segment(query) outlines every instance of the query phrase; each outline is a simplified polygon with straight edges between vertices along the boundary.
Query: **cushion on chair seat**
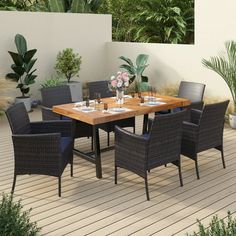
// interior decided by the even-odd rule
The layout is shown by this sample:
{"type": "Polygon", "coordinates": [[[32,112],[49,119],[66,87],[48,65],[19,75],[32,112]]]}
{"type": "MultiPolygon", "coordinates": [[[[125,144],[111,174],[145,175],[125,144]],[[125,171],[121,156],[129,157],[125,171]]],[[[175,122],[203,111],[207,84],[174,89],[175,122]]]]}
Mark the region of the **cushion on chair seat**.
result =
{"type": "Polygon", "coordinates": [[[71,144],[73,140],[71,137],[61,137],[60,144],[61,152],[64,153],[64,152],[67,148],[70,144],[71,146],[71,144]]]}
{"type": "Polygon", "coordinates": [[[144,133],[146,134],[140,135],[143,137],[147,140],[150,138],[150,134],[148,133],[144,133]]]}
{"type": "Polygon", "coordinates": [[[66,116],[62,116],[62,120],[72,120],[72,119],[66,116]]]}

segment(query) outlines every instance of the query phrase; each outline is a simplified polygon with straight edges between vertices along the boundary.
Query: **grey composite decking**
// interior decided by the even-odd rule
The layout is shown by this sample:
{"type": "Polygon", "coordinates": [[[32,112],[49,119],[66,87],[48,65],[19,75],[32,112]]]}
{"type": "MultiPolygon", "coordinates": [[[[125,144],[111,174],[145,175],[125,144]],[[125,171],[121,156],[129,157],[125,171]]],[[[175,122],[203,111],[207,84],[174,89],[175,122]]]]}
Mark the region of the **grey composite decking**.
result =
{"type": "MultiPolygon", "coordinates": [[[[225,148],[225,156],[227,168],[223,170],[219,151],[211,150],[201,153],[199,163],[201,180],[196,180],[194,162],[186,158],[182,157],[184,187],[179,187],[177,168],[171,165],[155,169],[149,174],[150,202],[146,201],[144,182],[141,178],[130,172],[123,170],[118,170],[118,186],[114,185],[113,157],[115,151],[110,151],[102,154],[103,179],[99,180],[95,178],[95,168],[92,164],[76,156],[74,158],[74,177],[70,178],[69,167],[65,170],[62,179],[62,198],[57,197],[57,178],[37,175],[29,176],[19,176],[16,183],[15,200],[21,199],[25,209],[33,208],[30,219],[37,222],[42,228],[40,235],[139,235],[186,235],[186,232],[192,232],[197,229],[196,219],[202,219],[202,223],[207,223],[212,216],[217,213],[221,217],[226,217],[227,211],[236,212],[236,131],[226,128],[224,140],[225,148]]],[[[12,184],[13,172],[13,152],[9,127],[4,118],[0,118],[0,155],[1,159],[0,172],[0,192],[9,192],[12,184]]],[[[84,150],[90,150],[90,139],[84,138],[77,141],[77,145],[84,150]]],[[[35,111],[29,114],[33,120],[40,120],[40,111],[35,111]]],[[[101,131],[101,144],[106,146],[106,134],[101,131]]],[[[137,120],[137,131],[140,132],[142,121],[140,116],[137,120]]]]}

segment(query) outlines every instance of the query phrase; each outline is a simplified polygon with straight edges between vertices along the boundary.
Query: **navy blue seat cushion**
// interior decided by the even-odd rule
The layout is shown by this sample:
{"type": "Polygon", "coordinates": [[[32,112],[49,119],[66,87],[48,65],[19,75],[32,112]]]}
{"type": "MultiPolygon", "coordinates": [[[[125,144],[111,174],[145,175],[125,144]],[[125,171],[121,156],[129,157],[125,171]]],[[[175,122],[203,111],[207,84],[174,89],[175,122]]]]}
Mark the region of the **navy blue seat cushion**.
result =
{"type": "Polygon", "coordinates": [[[143,137],[147,140],[149,139],[150,135],[149,133],[144,133],[146,134],[140,135],[143,137]]]}
{"type": "Polygon", "coordinates": [[[72,120],[72,119],[66,116],[62,116],[62,120],[72,120]]]}
{"type": "Polygon", "coordinates": [[[67,148],[73,141],[74,140],[70,137],[61,137],[60,144],[61,152],[64,153],[64,152],[67,148]]]}

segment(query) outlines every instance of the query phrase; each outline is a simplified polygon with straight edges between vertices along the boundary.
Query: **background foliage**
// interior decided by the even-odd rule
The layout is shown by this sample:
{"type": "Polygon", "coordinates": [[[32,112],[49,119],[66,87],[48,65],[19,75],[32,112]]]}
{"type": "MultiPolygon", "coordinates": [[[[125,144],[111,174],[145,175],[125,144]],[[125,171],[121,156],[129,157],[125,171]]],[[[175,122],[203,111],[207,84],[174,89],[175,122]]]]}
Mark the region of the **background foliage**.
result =
{"type": "Polygon", "coordinates": [[[113,22],[113,41],[138,42],[163,43],[169,43],[194,44],[194,0],[1,0],[0,5],[0,9],[7,10],[36,11],[59,12],[88,13],[95,13],[112,14],[113,22]]]}

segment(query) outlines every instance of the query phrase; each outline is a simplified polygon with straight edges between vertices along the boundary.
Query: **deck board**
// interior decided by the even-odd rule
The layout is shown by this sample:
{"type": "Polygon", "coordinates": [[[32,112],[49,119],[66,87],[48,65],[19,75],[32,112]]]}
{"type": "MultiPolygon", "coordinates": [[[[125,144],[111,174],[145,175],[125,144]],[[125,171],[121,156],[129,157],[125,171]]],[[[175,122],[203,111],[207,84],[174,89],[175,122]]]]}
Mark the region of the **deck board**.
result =
{"type": "MultiPolygon", "coordinates": [[[[236,150],[235,143],[236,131],[226,127],[224,139],[225,155],[227,168],[223,169],[219,151],[211,150],[199,154],[199,166],[201,179],[197,181],[195,173],[194,162],[183,156],[182,163],[184,186],[179,188],[178,172],[176,167],[172,165],[156,168],[149,173],[150,202],[146,201],[143,180],[136,175],[119,168],[118,185],[114,185],[114,150],[102,154],[103,179],[99,180],[95,177],[95,169],[94,165],[74,155],[74,177],[70,178],[70,171],[68,166],[62,176],[62,198],[57,197],[57,178],[38,175],[17,177],[15,193],[15,200],[21,199],[25,209],[33,208],[31,215],[31,219],[37,222],[42,229],[40,235],[134,235],[184,235],[197,229],[196,218],[200,219],[204,223],[208,223],[213,214],[217,214],[221,217],[226,217],[228,209],[235,214],[236,210],[236,150]]],[[[1,117],[0,126],[1,130],[0,137],[0,154],[1,158],[0,175],[0,192],[9,193],[12,183],[14,163],[10,130],[6,121],[1,117]]],[[[75,142],[82,150],[90,150],[90,139],[84,138],[75,142]]],[[[35,111],[29,114],[33,120],[40,120],[40,111],[35,111]]],[[[138,117],[136,127],[137,132],[141,133],[142,119],[138,117]]],[[[102,146],[106,147],[106,133],[100,132],[102,146]]]]}

